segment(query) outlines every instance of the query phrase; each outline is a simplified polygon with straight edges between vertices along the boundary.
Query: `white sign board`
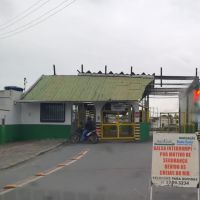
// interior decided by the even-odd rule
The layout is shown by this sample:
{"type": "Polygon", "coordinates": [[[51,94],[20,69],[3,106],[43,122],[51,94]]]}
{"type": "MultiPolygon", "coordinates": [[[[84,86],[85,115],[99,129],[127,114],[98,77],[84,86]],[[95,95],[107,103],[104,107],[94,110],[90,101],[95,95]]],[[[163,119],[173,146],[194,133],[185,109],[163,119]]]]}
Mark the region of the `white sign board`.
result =
{"type": "Polygon", "coordinates": [[[162,186],[183,187],[194,187],[196,188],[199,182],[199,143],[196,134],[188,134],[166,133],[155,133],[153,136],[152,164],[152,176],[151,174],[152,184],[158,186],[162,186]]]}

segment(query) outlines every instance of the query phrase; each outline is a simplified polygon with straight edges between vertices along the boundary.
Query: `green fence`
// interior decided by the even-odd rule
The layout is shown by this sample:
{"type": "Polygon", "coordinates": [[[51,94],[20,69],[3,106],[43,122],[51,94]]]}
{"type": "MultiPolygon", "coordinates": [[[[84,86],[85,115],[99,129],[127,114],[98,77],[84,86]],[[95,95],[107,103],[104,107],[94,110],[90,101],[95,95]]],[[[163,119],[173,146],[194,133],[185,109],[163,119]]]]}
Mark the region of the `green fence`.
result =
{"type": "Polygon", "coordinates": [[[196,132],[198,127],[197,123],[192,123],[190,124],[185,124],[180,127],[180,132],[183,133],[192,133],[196,132]]]}
{"type": "Polygon", "coordinates": [[[150,137],[150,123],[146,122],[142,122],[141,124],[140,122],[140,137],[141,141],[145,141],[149,139],[150,137]]]}

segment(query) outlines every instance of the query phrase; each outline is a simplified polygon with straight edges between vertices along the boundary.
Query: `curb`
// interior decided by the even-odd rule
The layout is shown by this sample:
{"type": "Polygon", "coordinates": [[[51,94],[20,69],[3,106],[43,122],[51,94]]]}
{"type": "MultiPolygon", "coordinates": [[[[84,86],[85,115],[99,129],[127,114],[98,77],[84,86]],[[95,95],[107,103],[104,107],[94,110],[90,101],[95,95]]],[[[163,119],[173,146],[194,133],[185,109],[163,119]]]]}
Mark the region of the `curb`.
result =
{"type": "Polygon", "coordinates": [[[5,167],[0,168],[0,172],[1,171],[11,168],[15,166],[17,166],[26,162],[34,158],[36,158],[36,157],[46,153],[59,147],[63,145],[64,143],[65,145],[67,141],[65,141],[61,142],[61,143],[51,147],[45,149],[25,159],[11,164],[5,167]]]}

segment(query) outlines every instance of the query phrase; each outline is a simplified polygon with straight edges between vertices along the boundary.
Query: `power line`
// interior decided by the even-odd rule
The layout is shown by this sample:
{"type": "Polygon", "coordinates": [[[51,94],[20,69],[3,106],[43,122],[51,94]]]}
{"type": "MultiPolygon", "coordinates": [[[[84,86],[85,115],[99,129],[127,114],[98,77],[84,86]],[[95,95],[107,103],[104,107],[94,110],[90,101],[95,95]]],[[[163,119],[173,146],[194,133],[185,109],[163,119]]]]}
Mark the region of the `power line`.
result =
{"type": "MultiPolygon", "coordinates": [[[[28,11],[35,7],[38,4],[44,0],[40,0],[36,2],[26,9],[17,15],[6,21],[5,23],[1,24],[0,25],[0,30],[8,27],[11,25],[12,25],[16,22],[21,21],[21,18],[24,18],[24,14],[25,14],[25,17],[29,15],[29,13],[28,11]],[[27,14],[24,13],[28,12],[27,14]]],[[[39,8],[43,6],[43,3],[40,7],[39,5],[39,8]]],[[[35,9],[34,10],[38,9],[38,7],[35,9]]],[[[46,2],[51,1],[49,0],[46,2]]]]}
{"type": "Polygon", "coordinates": [[[0,26],[0,31],[8,28],[15,24],[17,22],[21,21],[27,17],[28,16],[35,12],[50,1],[52,0],[48,0],[42,4],[31,11],[19,18],[10,23],[9,23],[5,26],[1,28],[0,26]]]}
{"type": "Polygon", "coordinates": [[[19,29],[25,28],[25,27],[30,25],[28,24],[34,23],[36,20],[36,22],[47,15],[48,14],[55,10],[61,6],[69,1],[70,0],[65,0],[63,1],[55,7],[52,9],[51,9],[38,17],[32,20],[25,24],[14,29],[10,31],[8,31],[4,33],[0,34],[0,37],[2,35],[6,35],[10,33],[14,33],[15,32],[19,29]]]}
{"type": "Polygon", "coordinates": [[[54,8],[46,12],[42,15],[26,24],[15,29],[11,31],[9,31],[1,35],[0,34],[0,39],[4,39],[8,38],[25,31],[45,21],[49,18],[55,15],[69,6],[77,1],[78,0],[73,0],[69,3],[63,7],[62,8],[61,6],[69,1],[70,0],[66,0],[64,1],[59,4],[54,8]],[[55,10],[57,9],[58,9],[58,10],[49,15],[46,14],[48,14],[55,10]],[[60,9],[57,8],[61,7],[60,9]],[[42,18],[44,19],[41,19],[42,18]],[[34,22],[36,23],[33,23],[34,22]],[[21,29],[23,30],[20,30],[21,29]]]}

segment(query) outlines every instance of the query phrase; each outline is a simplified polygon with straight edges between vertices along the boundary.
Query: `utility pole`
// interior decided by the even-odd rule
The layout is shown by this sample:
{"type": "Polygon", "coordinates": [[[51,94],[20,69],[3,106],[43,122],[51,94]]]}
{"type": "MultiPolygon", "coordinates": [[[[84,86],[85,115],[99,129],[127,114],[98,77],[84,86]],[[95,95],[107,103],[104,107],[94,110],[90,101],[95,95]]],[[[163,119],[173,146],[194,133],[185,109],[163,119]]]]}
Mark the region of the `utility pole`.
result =
{"type": "Polygon", "coordinates": [[[27,80],[26,77],[24,77],[24,92],[26,89],[27,80]]]}

